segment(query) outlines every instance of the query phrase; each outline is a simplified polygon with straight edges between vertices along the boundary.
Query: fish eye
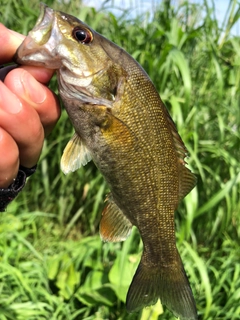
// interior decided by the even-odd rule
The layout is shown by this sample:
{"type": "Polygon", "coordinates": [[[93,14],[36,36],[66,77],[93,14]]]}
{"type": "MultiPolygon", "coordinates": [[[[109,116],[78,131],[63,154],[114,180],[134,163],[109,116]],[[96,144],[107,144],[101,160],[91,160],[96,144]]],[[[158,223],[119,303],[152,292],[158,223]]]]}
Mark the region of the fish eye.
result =
{"type": "Polygon", "coordinates": [[[83,44],[87,44],[91,42],[92,40],[92,33],[88,30],[87,30],[79,27],[75,27],[77,28],[74,28],[73,33],[72,32],[74,38],[79,42],[81,42],[83,44]]]}

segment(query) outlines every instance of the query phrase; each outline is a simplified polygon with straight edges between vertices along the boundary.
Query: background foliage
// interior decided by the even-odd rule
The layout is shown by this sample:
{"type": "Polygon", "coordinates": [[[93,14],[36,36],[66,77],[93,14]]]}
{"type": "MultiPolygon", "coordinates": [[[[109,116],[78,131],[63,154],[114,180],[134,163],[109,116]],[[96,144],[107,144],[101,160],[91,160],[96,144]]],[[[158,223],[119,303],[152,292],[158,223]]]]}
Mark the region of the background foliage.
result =
{"type": "MultiPolygon", "coordinates": [[[[176,213],[177,243],[193,289],[201,319],[240,319],[240,221],[239,214],[240,172],[239,168],[240,148],[240,38],[231,34],[232,28],[239,18],[240,10],[238,1],[229,1],[229,7],[222,25],[216,18],[216,9],[211,1],[205,1],[201,4],[193,4],[188,1],[163,1],[154,12],[136,17],[129,11],[120,10],[117,16],[110,10],[98,10],[81,6],[77,0],[68,2],[44,0],[49,6],[73,14],[124,48],[140,62],[149,74],[167,106],[189,151],[188,165],[198,176],[198,185],[183,202],[176,213]]],[[[160,304],[153,308],[148,308],[137,314],[126,314],[124,302],[127,290],[141,254],[142,245],[136,228],[128,240],[122,244],[101,243],[98,233],[98,228],[104,197],[109,189],[92,163],[72,174],[65,176],[60,172],[59,164],[62,151],[73,131],[64,110],[62,116],[55,129],[45,142],[37,173],[29,181],[25,189],[0,217],[0,320],[11,319],[82,319],[86,320],[137,319],[174,319],[166,309],[163,316],[160,304]]],[[[0,0],[0,21],[13,30],[26,34],[33,27],[39,12],[39,1],[13,0],[0,0]]],[[[51,87],[56,90],[56,82],[53,78],[51,87]]]]}

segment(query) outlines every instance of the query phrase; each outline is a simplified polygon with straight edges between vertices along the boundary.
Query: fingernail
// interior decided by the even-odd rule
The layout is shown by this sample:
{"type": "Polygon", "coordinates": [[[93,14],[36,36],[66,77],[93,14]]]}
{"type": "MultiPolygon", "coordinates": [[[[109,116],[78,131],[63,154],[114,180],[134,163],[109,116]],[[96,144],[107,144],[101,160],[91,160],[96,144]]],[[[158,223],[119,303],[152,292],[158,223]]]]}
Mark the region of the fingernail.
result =
{"type": "Polygon", "coordinates": [[[3,83],[4,82],[0,81],[0,108],[4,110],[4,111],[12,114],[16,114],[20,112],[22,108],[22,104],[15,94],[10,91],[3,83]]]}
{"type": "Polygon", "coordinates": [[[46,98],[46,91],[42,84],[41,84],[32,76],[27,72],[25,71],[23,71],[21,75],[21,82],[24,88],[25,92],[26,95],[35,103],[40,104],[44,102],[46,98]]]}

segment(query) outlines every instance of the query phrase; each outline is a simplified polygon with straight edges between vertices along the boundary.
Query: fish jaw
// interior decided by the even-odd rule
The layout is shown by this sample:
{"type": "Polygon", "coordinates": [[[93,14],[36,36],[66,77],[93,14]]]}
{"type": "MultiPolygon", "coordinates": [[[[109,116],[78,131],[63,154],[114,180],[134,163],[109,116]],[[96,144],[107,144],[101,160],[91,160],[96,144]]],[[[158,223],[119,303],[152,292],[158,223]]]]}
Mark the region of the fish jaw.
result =
{"type": "Polygon", "coordinates": [[[56,13],[52,9],[41,3],[40,8],[41,8],[40,15],[38,19],[34,28],[30,31],[28,35],[18,49],[16,53],[14,58],[15,62],[19,64],[39,66],[45,67],[51,69],[57,69],[61,67],[62,63],[57,51],[58,51],[58,43],[63,39],[61,34],[56,35],[56,13]]]}

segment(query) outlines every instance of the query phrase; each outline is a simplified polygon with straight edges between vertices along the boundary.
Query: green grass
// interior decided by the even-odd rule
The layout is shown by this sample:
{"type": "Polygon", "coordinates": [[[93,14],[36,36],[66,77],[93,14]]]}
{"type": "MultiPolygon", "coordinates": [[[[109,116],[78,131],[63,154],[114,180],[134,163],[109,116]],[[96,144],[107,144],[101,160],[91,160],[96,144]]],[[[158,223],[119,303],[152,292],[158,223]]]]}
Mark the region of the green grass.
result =
{"type": "MultiPolygon", "coordinates": [[[[229,9],[221,26],[216,18],[216,10],[211,1],[204,1],[202,5],[192,4],[186,1],[174,6],[170,1],[165,1],[151,17],[144,15],[134,18],[125,10],[117,17],[110,12],[96,10],[92,8],[82,8],[76,0],[68,4],[44,0],[48,5],[73,14],[86,22],[98,31],[124,48],[140,62],[149,74],[170,112],[189,151],[188,165],[198,176],[198,185],[184,200],[176,214],[177,242],[195,296],[198,310],[203,320],[239,319],[240,309],[240,167],[239,163],[240,155],[240,37],[230,34],[234,24],[239,18],[240,10],[238,1],[229,1],[229,9]]],[[[155,309],[149,308],[138,314],[127,314],[125,308],[125,295],[141,254],[142,246],[137,229],[124,244],[102,244],[98,234],[98,227],[108,187],[92,163],[72,174],[65,176],[61,173],[59,164],[62,152],[73,131],[64,111],[56,127],[45,143],[38,170],[29,180],[25,189],[0,217],[0,319],[48,319],[121,320],[174,319],[167,309],[163,315],[160,304],[155,309]]],[[[39,11],[38,1],[10,1],[0,0],[1,13],[0,20],[10,28],[26,34],[34,25],[39,11]]],[[[55,79],[50,86],[56,88],[55,79]]]]}

